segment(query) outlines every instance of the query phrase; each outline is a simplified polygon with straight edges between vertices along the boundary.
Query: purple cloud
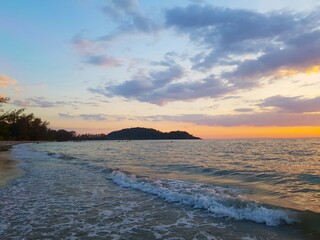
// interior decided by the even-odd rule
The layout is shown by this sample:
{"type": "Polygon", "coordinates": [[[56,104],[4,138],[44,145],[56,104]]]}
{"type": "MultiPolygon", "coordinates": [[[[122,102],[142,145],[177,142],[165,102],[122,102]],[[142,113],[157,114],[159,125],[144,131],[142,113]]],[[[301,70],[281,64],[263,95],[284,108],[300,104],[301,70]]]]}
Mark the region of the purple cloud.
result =
{"type": "Polygon", "coordinates": [[[101,114],[83,114],[79,115],[79,117],[85,120],[96,121],[103,121],[107,120],[107,117],[105,115],[101,114]]]}
{"type": "Polygon", "coordinates": [[[15,100],[11,103],[14,105],[21,107],[32,107],[49,108],[56,107],[65,105],[67,103],[64,101],[49,101],[42,97],[34,97],[32,98],[28,98],[24,100],[15,100]]]}
{"type": "Polygon", "coordinates": [[[75,117],[67,113],[59,113],[58,116],[62,118],[69,119],[71,119],[75,117]]]}
{"type": "Polygon", "coordinates": [[[300,97],[299,96],[295,97],[286,97],[278,95],[276,96],[270,97],[264,100],[263,101],[262,103],[258,104],[258,106],[263,107],[274,107],[281,111],[288,112],[298,113],[313,112],[320,112],[320,97],[310,98],[309,99],[300,97]]]}
{"type": "Polygon", "coordinates": [[[100,40],[105,41],[109,41],[121,36],[129,34],[143,33],[146,34],[154,34],[158,32],[162,27],[157,21],[150,17],[146,14],[140,11],[138,7],[139,6],[138,1],[132,0],[112,0],[108,5],[103,8],[103,12],[109,17],[117,24],[117,28],[115,32],[106,35],[100,38],[100,40]]]}
{"type": "Polygon", "coordinates": [[[120,96],[131,99],[137,99],[140,101],[150,102],[158,104],[162,104],[163,98],[165,98],[162,93],[163,91],[168,93],[172,95],[176,88],[178,88],[179,83],[173,83],[178,80],[184,76],[184,69],[180,66],[176,64],[173,64],[162,71],[152,71],[145,75],[138,75],[133,78],[122,83],[121,84],[108,86],[101,88],[89,88],[88,90],[94,93],[101,94],[109,97],[116,96],[120,96]],[[166,89],[169,87],[171,89],[166,89]]]}
{"type": "Polygon", "coordinates": [[[75,48],[81,52],[85,52],[90,51],[94,44],[93,42],[83,36],[84,35],[84,31],[81,31],[81,32],[77,34],[71,39],[71,43],[75,48]]]}
{"type": "MultiPolygon", "coordinates": [[[[109,41],[126,34],[135,34],[140,33],[152,35],[163,29],[172,29],[178,34],[187,36],[196,47],[192,49],[193,55],[186,59],[186,55],[173,52],[165,53],[163,61],[150,61],[150,66],[157,68],[143,75],[137,75],[130,77],[122,83],[87,89],[91,92],[110,97],[117,96],[160,105],[177,100],[187,101],[202,98],[222,98],[228,96],[228,94],[260,87],[263,79],[276,79],[282,71],[291,70],[302,72],[311,67],[320,64],[320,30],[318,26],[320,18],[320,9],[316,8],[311,12],[276,11],[263,13],[252,10],[221,8],[205,5],[195,4],[184,7],[176,7],[164,10],[165,15],[163,20],[158,21],[139,10],[138,2],[133,0],[114,0],[102,10],[115,22],[117,27],[115,31],[101,38],[100,40],[109,41]],[[186,72],[177,62],[191,63],[191,71],[200,72],[206,76],[196,79],[188,78],[186,72]],[[214,75],[210,72],[213,67],[223,67],[220,74],[214,75]],[[166,69],[159,71],[160,67],[166,69]]],[[[94,65],[112,67],[120,66],[122,62],[115,58],[95,54],[87,56],[86,62],[94,65]]],[[[250,112],[250,109],[236,109],[237,112],[250,112]]]]}
{"type": "Polygon", "coordinates": [[[210,6],[191,5],[187,7],[177,7],[166,11],[166,25],[175,29],[180,33],[188,35],[192,41],[205,47],[206,51],[196,55],[190,60],[193,62],[193,69],[198,70],[210,70],[213,66],[226,65],[232,66],[234,70],[222,72],[222,77],[239,89],[255,87],[259,85],[259,78],[276,75],[279,70],[286,69],[304,70],[305,68],[319,63],[320,59],[320,31],[318,27],[320,16],[320,11],[317,9],[310,13],[277,12],[261,13],[249,10],[222,8],[217,8],[210,6]],[[247,54],[252,54],[251,59],[246,59],[247,54]]]}
{"type": "Polygon", "coordinates": [[[270,126],[277,126],[281,127],[292,126],[319,126],[320,118],[320,114],[312,114],[290,113],[268,112],[261,113],[244,114],[228,115],[218,115],[214,116],[202,114],[188,114],[173,116],[160,115],[158,116],[152,116],[148,118],[151,121],[164,121],[183,122],[197,124],[197,125],[214,126],[232,127],[239,126],[253,126],[257,127],[270,126]]]}
{"type": "Polygon", "coordinates": [[[84,35],[84,30],[77,34],[71,39],[71,43],[82,55],[84,59],[83,62],[92,65],[110,68],[123,66],[125,64],[121,59],[101,53],[108,50],[117,39],[134,34],[156,34],[162,27],[158,20],[153,19],[154,15],[150,17],[145,13],[139,10],[139,1],[135,0],[110,0],[106,6],[102,8],[103,13],[115,23],[115,29],[111,32],[101,37],[88,39],[84,35]]]}
{"type": "Polygon", "coordinates": [[[70,106],[74,108],[78,108],[80,104],[81,105],[98,106],[98,103],[95,101],[81,101],[77,100],[69,101],[50,101],[43,97],[34,97],[30,98],[22,99],[17,99],[12,102],[12,104],[16,106],[25,108],[28,107],[33,107],[48,108],[61,107],[70,106]]]}
{"type": "Polygon", "coordinates": [[[188,100],[209,97],[209,98],[220,97],[228,93],[234,92],[236,89],[228,85],[223,81],[217,78],[213,75],[199,81],[180,81],[183,76],[184,78],[184,70],[178,65],[174,64],[163,71],[152,71],[147,75],[137,76],[134,78],[126,81],[117,85],[113,85],[104,87],[92,88],[87,89],[92,93],[99,94],[109,97],[119,96],[130,99],[135,99],[143,102],[147,102],[159,105],[165,104],[169,102],[181,100],[188,100]]]}
{"type": "Polygon", "coordinates": [[[113,67],[119,67],[123,65],[122,61],[116,58],[105,56],[107,55],[88,55],[85,62],[89,64],[110,68],[113,67]]]}
{"type": "Polygon", "coordinates": [[[90,121],[103,121],[107,120],[107,115],[101,114],[85,114],[75,115],[71,115],[67,113],[59,113],[58,116],[62,118],[69,119],[79,118],[90,121]]]}
{"type": "Polygon", "coordinates": [[[234,111],[239,112],[251,112],[254,110],[251,108],[236,108],[238,109],[234,109],[234,111]]]}
{"type": "Polygon", "coordinates": [[[72,115],[68,113],[59,113],[58,116],[62,118],[69,119],[80,118],[84,120],[91,121],[116,121],[127,120],[127,117],[123,116],[118,116],[102,114],[86,114],[72,115]]]}

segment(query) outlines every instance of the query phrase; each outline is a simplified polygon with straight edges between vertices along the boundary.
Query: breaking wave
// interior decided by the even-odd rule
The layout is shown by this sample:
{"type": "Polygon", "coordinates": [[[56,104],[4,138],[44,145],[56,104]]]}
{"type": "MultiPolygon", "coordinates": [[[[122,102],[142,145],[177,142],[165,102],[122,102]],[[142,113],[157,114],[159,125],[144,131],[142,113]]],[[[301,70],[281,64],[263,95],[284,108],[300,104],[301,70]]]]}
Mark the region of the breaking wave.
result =
{"type": "Polygon", "coordinates": [[[247,220],[259,223],[264,223],[268,226],[277,226],[281,224],[292,224],[296,221],[294,212],[282,209],[275,209],[264,206],[262,204],[247,200],[238,193],[238,190],[218,187],[210,185],[174,180],[166,180],[152,179],[144,177],[137,177],[114,169],[109,175],[113,182],[123,187],[139,190],[143,192],[152,194],[168,202],[184,204],[195,208],[208,210],[207,211],[215,217],[225,217],[237,220],[247,220]]]}
{"type": "Polygon", "coordinates": [[[118,169],[114,169],[103,166],[99,166],[66,154],[58,153],[46,152],[47,157],[66,161],[71,164],[80,165],[88,170],[105,174],[105,177],[121,187],[137,190],[157,196],[159,198],[171,203],[176,203],[186,205],[198,209],[205,209],[212,217],[224,217],[236,220],[246,220],[265,224],[268,226],[277,226],[283,224],[290,224],[298,222],[297,212],[288,209],[280,208],[251,201],[241,195],[241,189],[229,188],[225,188],[208,184],[190,182],[186,181],[166,179],[155,179],[147,177],[140,177],[118,169]]]}

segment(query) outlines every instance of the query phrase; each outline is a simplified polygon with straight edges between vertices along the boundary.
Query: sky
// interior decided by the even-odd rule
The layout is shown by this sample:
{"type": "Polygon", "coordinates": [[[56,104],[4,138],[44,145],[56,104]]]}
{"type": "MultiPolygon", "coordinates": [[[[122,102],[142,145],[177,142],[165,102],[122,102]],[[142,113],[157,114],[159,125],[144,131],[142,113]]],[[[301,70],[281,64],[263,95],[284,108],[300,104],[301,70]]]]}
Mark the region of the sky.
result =
{"type": "Polygon", "coordinates": [[[46,0],[5,0],[0,2],[0,96],[10,97],[10,102],[2,107],[8,111],[22,107],[49,122],[51,128],[73,130],[79,133],[108,133],[115,130],[132,127],[147,127],[164,131],[183,130],[203,138],[287,138],[320,137],[320,0],[314,0],[217,0],[213,1],[189,0],[163,1],[139,0],[70,0],[66,1],[46,0]]]}

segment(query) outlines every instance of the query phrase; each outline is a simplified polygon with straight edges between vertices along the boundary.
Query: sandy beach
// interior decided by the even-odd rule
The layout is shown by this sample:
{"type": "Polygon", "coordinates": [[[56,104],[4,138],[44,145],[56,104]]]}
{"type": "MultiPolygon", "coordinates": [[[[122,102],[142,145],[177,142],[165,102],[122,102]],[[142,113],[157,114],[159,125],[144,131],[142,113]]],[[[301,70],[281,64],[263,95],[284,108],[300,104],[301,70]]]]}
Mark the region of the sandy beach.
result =
{"type": "Polygon", "coordinates": [[[19,143],[21,142],[5,141],[0,141],[0,187],[3,187],[10,180],[20,176],[23,174],[22,170],[21,170],[16,167],[17,161],[13,159],[12,158],[10,150],[13,144],[14,145],[19,143]]]}

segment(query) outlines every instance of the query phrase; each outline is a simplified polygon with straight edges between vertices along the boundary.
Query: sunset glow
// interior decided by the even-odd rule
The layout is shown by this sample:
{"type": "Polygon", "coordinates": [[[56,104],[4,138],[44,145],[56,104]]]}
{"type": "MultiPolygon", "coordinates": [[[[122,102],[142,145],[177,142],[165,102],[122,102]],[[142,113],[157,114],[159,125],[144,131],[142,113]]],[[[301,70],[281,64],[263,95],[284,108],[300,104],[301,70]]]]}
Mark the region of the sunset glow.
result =
{"type": "Polygon", "coordinates": [[[266,128],[258,127],[260,128],[254,127],[236,127],[228,128],[218,127],[214,128],[214,127],[209,128],[201,127],[197,127],[192,131],[192,128],[190,128],[190,132],[200,132],[198,133],[205,138],[212,138],[213,135],[218,139],[256,138],[318,138],[320,135],[320,127],[264,127],[266,128]]]}
{"type": "Polygon", "coordinates": [[[318,65],[319,66],[314,66],[306,71],[307,74],[319,74],[320,72],[320,66],[318,65]]]}
{"type": "Polygon", "coordinates": [[[241,4],[237,1],[169,1],[126,0],[52,1],[21,1],[13,0],[0,2],[0,39],[0,96],[10,97],[10,102],[2,107],[6,110],[24,108],[50,123],[51,128],[73,130],[79,133],[108,133],[114,130],[131,127],[149,127],[163,131],[184,130],[203,138],[320,138],[320,30],[318,25],[320,18],[319,6],[312,0],[301,1],[275,0],[267,1],[246,1],[241,4]]]}

